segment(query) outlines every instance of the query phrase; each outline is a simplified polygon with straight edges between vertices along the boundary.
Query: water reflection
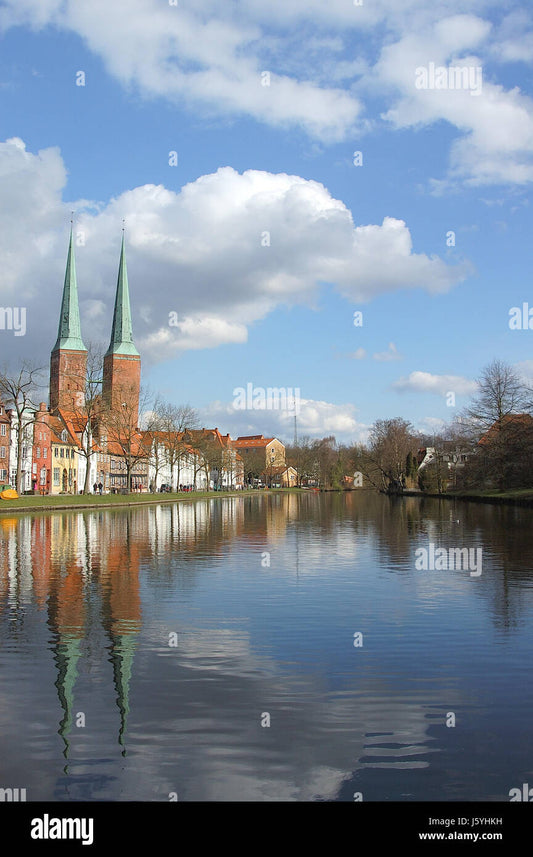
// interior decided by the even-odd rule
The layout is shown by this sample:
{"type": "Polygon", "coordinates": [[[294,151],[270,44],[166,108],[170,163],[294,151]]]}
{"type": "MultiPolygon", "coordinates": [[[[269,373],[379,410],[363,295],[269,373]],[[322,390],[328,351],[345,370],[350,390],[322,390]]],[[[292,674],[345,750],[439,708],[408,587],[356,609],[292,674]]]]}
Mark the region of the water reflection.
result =
{"type": "Polygon", "coordinates": [[[30,788],[29,799],[166,800],[174,790],[185,800],[352,800],[355,792],[364,791],[365,800],[501,800],[526,777],[532,756],[528,725],[533,693],[527,667],[532,649],[532,587],[531,512],[523,509],[412,498],[401,499],[356,492],[346,495],[256,495],[117,510],[0,518],[0,629],[3,702],[0,707],[3,784],[30,788]],[[484,573],[476,580],[464,572],[416,572],[415,549],[430,542],[444,547],[482,545],[484,573]],[[456,711],[459,727],[448,729],[445,715],[456,711]],[[364,646],[354,649],[353,632],[363,633],[364,646]],[[263,713],[270,714],[270,728],[260,726],[263,713]],[[175,648],[168,644],[171,633],[180,641],[175,648]]]}

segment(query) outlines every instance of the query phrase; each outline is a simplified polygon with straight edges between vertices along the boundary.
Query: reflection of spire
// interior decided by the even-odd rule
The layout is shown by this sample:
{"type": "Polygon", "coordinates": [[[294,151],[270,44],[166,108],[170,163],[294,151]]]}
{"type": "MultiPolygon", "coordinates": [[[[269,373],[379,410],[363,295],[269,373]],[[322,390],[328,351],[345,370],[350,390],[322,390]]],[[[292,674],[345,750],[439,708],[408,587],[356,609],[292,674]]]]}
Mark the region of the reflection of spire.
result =
{"type": "MultiPolygon", "coordinates": [[[[72,727],[72,716],[74,700],[74,687],[77,676],[77,663],[81,655],[81,641],[78,636],[71,634],[60,634],[55,648],[54,658],[58,671],[58,675],[55,685],[58,691],[58,695],[64,714],[58,731],[64,742],[63,756],[68,759],[70,744],[68,737],[72,727]]],[[[65,768],[65,773],[69,772],[65,768]]]]}
{"type": "MultiPolygon", "coordinates": [[[[129,712],[129,689],[136,643],[135,637],[127,633],[121,634],[111,634],[112,643],[110,660],[113,666],[114,683],[117,694],[117,703],[120,713],[119,744],[123,747],[122,756],[127,755],[124,741],[127,725],[127,719],[129,712]]],[[[138,629],[132,624],[132,630],[134,634],[138,629]]]]}
{"type": "Polygon", "coordinates": [[[122,756],[126,755],[125,740],[129,710],[129,692],[134,656],[141,625],[141,610],[139,586],[139,559],[137,541],[131,538],[131,522],[132,514],[128,514],[121,522],[122,532],[116,531],[114,540],[110,546],[107,565],[102,576],[103,596],[102,623],[111,645],[109,659],[113,668],[113,680],[117,696],[116,700],[120,715],[119,744],[122,748],[122,756]]]}

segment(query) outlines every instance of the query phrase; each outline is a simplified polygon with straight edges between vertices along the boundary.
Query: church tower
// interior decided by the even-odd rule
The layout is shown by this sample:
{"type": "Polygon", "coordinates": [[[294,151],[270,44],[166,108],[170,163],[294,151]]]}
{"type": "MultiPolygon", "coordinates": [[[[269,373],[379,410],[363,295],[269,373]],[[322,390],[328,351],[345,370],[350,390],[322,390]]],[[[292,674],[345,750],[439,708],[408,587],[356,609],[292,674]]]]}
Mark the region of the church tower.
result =
{"type": "Polygon", "coordinates": [[[81,337],[81,332],[75,262],[73,247],[73,237],[71,228],[57,340],[51,353],[50,370],[50,411],[53,412],[59,408],[69,411],[73,411],[83,406],[85,394],[87,351],[81,337]]]}
{"type": "Polygon", "coordinates": [[[130,304],[123,231],[120,260],[110,345],[104,357],[102,394],[105,407],[115,412],[125,406],[132,423],[137,427],[139,402],[141,365],[139,354],[133,342],[130,304]]]}

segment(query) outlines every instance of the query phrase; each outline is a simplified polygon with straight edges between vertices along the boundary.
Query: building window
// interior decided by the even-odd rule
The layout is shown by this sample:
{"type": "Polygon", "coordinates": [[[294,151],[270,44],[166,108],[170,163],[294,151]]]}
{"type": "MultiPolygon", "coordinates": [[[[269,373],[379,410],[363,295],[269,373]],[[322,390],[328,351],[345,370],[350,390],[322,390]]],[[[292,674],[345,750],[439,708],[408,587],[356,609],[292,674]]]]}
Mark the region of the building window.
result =
{"type": "Polygon", "coordinates": [[[54,486],[59,486],[60,482],[60,468],[56,466],[53,470],[53,478],[54,486]]]}
{"type": "Polygon", "coordinates": [[[7,427],[5,423],[4,422],[1,426],[0,433],[1,431],[1,436],[3,436],[5,437],[7,433],[7,427]]]}
{"type": "Polygon", "coordinates": [[[56,446],[54,449],[54,457],[58,457],[58,449],[56,446]]]}
{"type": "Polygon", "coordinates": [[[61,448],[60,451],[60,457],[63,458],[64,458],[65,451],[64,448],[61,448]]]}
{"type": "Polygon", "coordinates": [[[6,458],[6,447],[1,447],[0,450],[0,458],[6,458]]]}
{"type": "Polygon", "coordinates": [[[43,458],[47,459],[47,447],[44,447],[43,450],[43,458]]]}
{"type": "Polygon", "coordinates": [[[40,447],[37,447],[36,450],[36,457],[39,458],[40,458],[41,454],[40,447]]]}

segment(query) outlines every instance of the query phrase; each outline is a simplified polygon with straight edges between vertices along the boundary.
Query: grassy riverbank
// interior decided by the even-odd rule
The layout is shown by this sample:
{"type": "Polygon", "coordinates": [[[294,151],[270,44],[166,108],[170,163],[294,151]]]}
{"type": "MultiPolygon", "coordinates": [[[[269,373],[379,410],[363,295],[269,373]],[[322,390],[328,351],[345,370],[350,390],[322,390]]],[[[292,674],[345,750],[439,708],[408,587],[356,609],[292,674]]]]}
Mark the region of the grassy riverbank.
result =
{"type": "Polygon", "coordinates": [[[166,493],[146,493],[125,495],[121,494],[87,495],[48,495],[44,496],[32,495],[24,495],[15,500],[0,501],[0,514],[20,512],[55,511],[61,510],[84,509],[97,507],[104,508],[136,505],[170,503],[182,501],[191,501],[199,499],[214,499],[224,497],[237,497],[245,495],[255,495],[259,493],[297,493],[302,489],[250,489],[241,491],[205,491],[166,493]]]}
{"type": "Polygon", "coordinates": [[[466,501],[502,504],[517,505],[529,507],[533,507],[533,488],[527,488],[504,491],[499,491],[494,489],[479,491],[452,491],[440,493],[404,492],[405,495],[412,496],[452,499],[466,501]]]}

